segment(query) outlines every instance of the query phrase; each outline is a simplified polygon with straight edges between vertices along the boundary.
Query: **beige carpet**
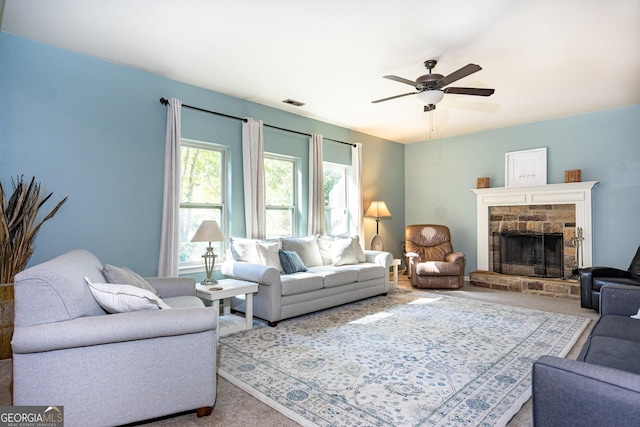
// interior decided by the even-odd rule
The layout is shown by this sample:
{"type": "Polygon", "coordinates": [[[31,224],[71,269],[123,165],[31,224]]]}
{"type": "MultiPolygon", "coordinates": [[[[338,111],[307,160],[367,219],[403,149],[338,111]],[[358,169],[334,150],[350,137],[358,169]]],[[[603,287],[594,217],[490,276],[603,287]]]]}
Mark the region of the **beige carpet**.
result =
{"type": "MultiPolygon", "coordinates": [[[[201,426],[214,427],[218,426],[233,427],[249,427],[253,426],[272,427],[280,427],[299,426],[294,422],[218,376],[217,399],[212,416],[197,419],[193,413],[179,415],[160,420],[156,420],[145,424],[151,426],[201,426]]],[[[455,296],[546,311],[575,315],[597,320],[597,313],[592,310],[582,309],[579,305],[579,301],[478,288],[466,284],[462,289],[449,291],[437,291],[447,293],[455,293],[455,296]]],[[[0,361],[0,406],[6,406],[11,404],[11,388],[12,368],[11,359],[0,361]]],[[[514,427],[532,426],[532,408],[530,400],[510,422],[507,426],[514,427]]],[[[589,325],[567,357],[575,360],[592,326],[589,325]]],[[[399,287],[411,288],[405,276],[401,276],[399,287]]]]}

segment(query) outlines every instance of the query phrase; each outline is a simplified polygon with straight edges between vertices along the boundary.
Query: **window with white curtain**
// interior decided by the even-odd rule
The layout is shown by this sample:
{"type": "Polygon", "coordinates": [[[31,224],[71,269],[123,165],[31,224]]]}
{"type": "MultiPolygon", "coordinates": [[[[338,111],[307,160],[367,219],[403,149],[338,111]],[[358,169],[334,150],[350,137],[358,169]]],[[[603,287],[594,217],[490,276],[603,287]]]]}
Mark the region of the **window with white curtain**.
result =
{"type": "Polygon", "coordinates": [[[347,235],[353,232],[350,228],[349,193],[348,177],[350,172],[350,167],[343,165],[326,162],[324,162],[323,167],[325,219],[324,230],[325,234],[330,235],[347,235]]]}
{"type": "MultiPolygon", "coordinates": [[[[206,252],[207,242],[192,243],[190,240],[204,219],[217,221],[224,234],[229,235],[226,229],[225,210],[226,194],[225,148],[215,144],[182,139],[181,144],[181,179],[179,233],[179,267],[182,271],[191,267],[196,268],[202,268],[202,254],[206,252]]],[[[226,249],[223,242],[212,242],[214,251],[218,256],[217,260],[223,260],[226,249]]]]}
{"type": "Polygon", "coordinates": [[[297,198],[296,159],[291,157],[276,154],[264,153],[264,160],[265,189],[266,211],[266,238],[274,238],[295,236],[297,229],[297,198]]]}

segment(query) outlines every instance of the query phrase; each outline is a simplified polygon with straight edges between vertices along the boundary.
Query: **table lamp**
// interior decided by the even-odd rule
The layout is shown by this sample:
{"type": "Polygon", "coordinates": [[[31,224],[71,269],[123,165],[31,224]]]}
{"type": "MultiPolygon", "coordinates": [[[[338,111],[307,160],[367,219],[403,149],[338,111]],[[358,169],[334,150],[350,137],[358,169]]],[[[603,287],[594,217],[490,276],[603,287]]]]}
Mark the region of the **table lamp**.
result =
{"type": "Polygon", "coordinates": [[[191,240],[191,242],[208,242],[209,244],[206,251],[202,256],[206,273],[206,278],[201,283],[204,285],[210,285],[218,283],[212,276],[213,270],[214,269],[216,256],[212,247],[211,242],[225,241],[226,239],[216,220],[204,220],[201,224],[191,240]]]}
{"type": "Polygon", "coordinates": [[[379,233],[379,221],[382,219],[391,219],[392,216],[384,201],[372,201],[364,216],[367,217],[372,217],[376,218],[376,234],[372,238],[370,242],[370,249],[375,250],[384,250],[383,242],[381,236],[377,233],[379,233]]]}

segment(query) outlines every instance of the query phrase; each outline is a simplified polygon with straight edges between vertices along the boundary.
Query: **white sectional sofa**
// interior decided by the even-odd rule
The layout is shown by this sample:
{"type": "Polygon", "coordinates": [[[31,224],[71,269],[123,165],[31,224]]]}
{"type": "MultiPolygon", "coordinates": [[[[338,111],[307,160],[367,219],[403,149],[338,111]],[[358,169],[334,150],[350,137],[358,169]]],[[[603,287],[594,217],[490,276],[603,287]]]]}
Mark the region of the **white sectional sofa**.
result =
{"type": "MultiPolygon", "coordinates": [[[[373,296],[387,293],[389,289],[389,270],[392,260],[391,253],[380,251],[362,251],[358,237],[335,237],[318,235],[299,238],[285,238],[277,240],[260,240],[231,238],[231,247],[221,270],[226,277],[259,283],[259,291],[253,298],[253,311],[255,316],[268,321],[271,326],[275,326],[278,321],[373,296]],[[283,261],[294,252],[302,263],[300,271],[291,272],[291,266],[283,261]]],[[[243,299],[236,298],[232,302],[232,309],[245,312],[245,303],[243,299]]]]}

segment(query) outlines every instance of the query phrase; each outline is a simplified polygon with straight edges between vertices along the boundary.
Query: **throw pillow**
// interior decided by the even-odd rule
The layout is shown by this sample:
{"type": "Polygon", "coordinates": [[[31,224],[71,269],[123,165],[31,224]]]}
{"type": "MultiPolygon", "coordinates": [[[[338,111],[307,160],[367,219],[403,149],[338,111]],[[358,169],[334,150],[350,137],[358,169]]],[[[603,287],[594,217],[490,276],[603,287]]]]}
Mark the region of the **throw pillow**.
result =
{"type": "Polygon", "coordinates": [[[295,238],[282,238],[282,249],[288,251],[295,251],[307,267],[322,266],[323,263],[317,241],[316,236],[307,236],[309,237],[295,238]]]}
{"type": "Polygon", "coordinates": [[[322,260],[323,265],[331,265],[332,263],[331,246],[335,239],[331,236],[321,235],[317,235],[317,241],[322,260]]]}
{"type": "Polygon", "coordinates": [[[304,272],[308,270],[298,254],[294,251],[287,251],[280,249],[278,252],[281,264],[286,274],[290,274],[298,272],[304,272]]]}
{"type": "Polygon", "coordinates": [[[356,235],[351,237],[352,241],[353,240],[352,244],[354,245],[356,253],[357,260],[360,264],[366,262],[366,257],[363,250],[361,245],[360,244],[359,237],[360,236],[356,235]]]}
{"type": "Polygon", "coordinates": [[[251,263],[259,264],[260,262],[256,246],[257,240],[253,239],[238,238],[232,237],[230,239],[231,248],[231,252],[234,260],[239,261],[243,261],[251,263]]]}
{"type": "Polygon", "coordinates": [[[345,239],[336,239],[331,246],[332,264],[336,266],[343,265],[353,264],[357,264],[358,262],[356,251],[354,243],[355,241],[349,237],[345,239]]]}
{"type": "Polygon", "coordinates": [[[85,280],[89,286],[91,293],[102,308],[109,313],[116,313],[146,310],[169,309],[171,308],[156,295],[150,291],[130,285],[122,284],[98,283],[93,283],[85,276],[85,280]]]}
{"type": "Polygon", "coordinates": [[[151,292],[158,296],[158,293],[154,287],[146,281],[143,277],[126,267],[117,267],[107,264],[103,268],[103,273],[108,282],[114,284],[124,284],[134,286],[151,292]]]}
{"type": "Polygon", "coordinates": [[[260,242],[256,243],[257,251],[262,265],[264,265],[276,268],[280,273],[285,272],[281,264],[279,255],[280,245],[280,241],[274,241],[272,242],[260,242]]]}

